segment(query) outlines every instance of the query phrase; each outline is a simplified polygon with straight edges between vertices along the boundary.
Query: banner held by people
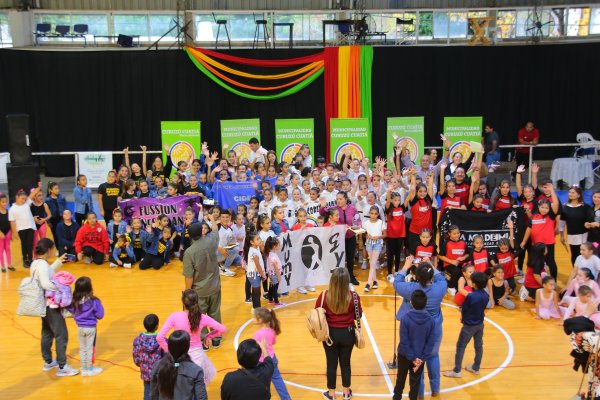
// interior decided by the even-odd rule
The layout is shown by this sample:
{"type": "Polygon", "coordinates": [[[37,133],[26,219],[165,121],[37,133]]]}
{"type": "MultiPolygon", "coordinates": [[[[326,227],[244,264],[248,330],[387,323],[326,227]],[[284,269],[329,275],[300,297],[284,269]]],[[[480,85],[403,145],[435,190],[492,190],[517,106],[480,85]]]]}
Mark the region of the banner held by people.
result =
{"type": "Polygon", "coordinates": [[[302,145],[307,144],[310,149],[314,149],[314,119],[310,118],[304,119],[275,119],[275,130],[276,148],[279,162],[286,162],[291,163],[295,154],[299,152],[302,145]]]}
{"type": "Polygon", "coordinates": [[[257,119],[244,119],[222,120],[220,121],[221,131],[221,140],[222,146],[227,147],[226,151],[235,151],[240,160],[248,159],[252,151],[248,143],[251,138],[256,138],[260,141],[260,119],[256,118],[257,119]]]}
{"type": "Polygon", "coordinates": [[[161,121],[161,135],[162,143],[163,161],[166,161],[167,154],[171,154],[170,155],[173,166],[172,172],[176,170],[178,162],[184,161],[190,166],[192,161],[200,156],[201,148],[201,121],[161,121]]]}
{"type": "Polygon", "coordinates": [[[514,226],[514,242],[516,247],[521,243],[525,228],[523,222],[524,211],[522,207],[515,207],[489,213],[482,213],[465,210],[453,209],[446,209],[440,217],[439,229],[440,233],[440,241],[439,248],[443,250],[446,246],[448,239],[448,233],[451,226],[455,225],[459,228],[461,235],[461,240],[465,241],[468,248],[472,248],[473,238],[480,235],[483,239],[484,247],[491,256],[497,252],[498,242],[501,238],[509,238],[509,229],[507,223],[508,218],[512,219],[514,226]]]}
{"type": "Polygon", "coordinates": [[[124,219],[129,225],[132,218],[136,217],[140,218],[144,226],[152,225],[160,214],[165,214],[169,219],[173,227],[183,226],[184,222],[184,215],[187,208],[190,207],[194,210],[195,215],[198,215],[202,199],[196,195],[191,196],[176,196],[163,199],[149,198],[141,198],[122,201],[117,204],[123,212],[124,219]]]}
{"type": "MultiPolygon", "coordinates": [[[[414,163],[418,165],[422,154],[424,154],[424,116],[417,117],[387,117],[387,156],[390,157],[393,153],[393,149],[395,145],[401,142],[405,142],[410,153],[410,158],[414,163]]],[[[393,165],[394,160],[388,158],[388,165],[393,165]]]]}
{"type": "Polygon", "coordinates": [[[290,231],[280,236],[281,249],[279,256],[282,262],[282,277],[279,287],[279,292],[285,293],[306,285],[314,286],[328,284],[333,270],[337,268],[345,268],[345,226],[337,225],[332,227],[320,228],[310,228],[294,231],[290,231]]]}
{"type": "Polygon", "coordinates": [[[258,184],[256,181],[236,182],[222,182],[218,181],[213,184],[212,190],[214,199],[221,208],[230,208],[237,209],[237,205],[242,204],[248,204],[253,196],[256,196],[256,190],[254,186],[258,184]]]}

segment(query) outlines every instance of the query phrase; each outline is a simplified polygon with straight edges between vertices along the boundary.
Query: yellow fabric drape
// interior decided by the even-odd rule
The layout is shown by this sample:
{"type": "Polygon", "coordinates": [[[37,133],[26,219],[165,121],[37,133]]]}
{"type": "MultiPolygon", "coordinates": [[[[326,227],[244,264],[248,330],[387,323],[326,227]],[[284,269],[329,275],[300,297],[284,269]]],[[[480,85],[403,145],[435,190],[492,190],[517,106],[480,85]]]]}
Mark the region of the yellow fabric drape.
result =
{"type": "Polygon", "coordinates": [[[306,65],[296,70],[281,74],[265,75],[254,74],[236,70],[218,62],[212,58],[192,48],[188,48],[188,50],[196,59],[201,60],[214,67],[237,76],[245,77],[260,80],[270,80],[290,78],[319,68],[324,65],[324,61],[317,61],[306,65]]]}
{"type": "Polygon", "coordinates": [[[351,50],[350,46],[339,47],[338,60],[338,118],[349,118],[349,95],[350,97],[349,89],[350,67],[350,60],[351,50]]]}

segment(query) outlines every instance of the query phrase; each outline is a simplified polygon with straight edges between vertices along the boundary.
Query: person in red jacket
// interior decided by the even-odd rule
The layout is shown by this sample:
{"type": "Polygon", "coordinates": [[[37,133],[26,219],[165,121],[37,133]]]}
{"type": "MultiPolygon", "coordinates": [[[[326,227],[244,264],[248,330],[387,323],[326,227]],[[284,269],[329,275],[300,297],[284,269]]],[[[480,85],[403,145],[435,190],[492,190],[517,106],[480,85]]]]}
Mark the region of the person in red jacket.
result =
{"type": "Polygon", "coordinates": [[[91,212],[86,215],[86,221],[81,227],[77,233],[74,245],[78,260],[81,261],[85,257],[88,264],[92,261],[96,264],[100,265],[108,260],[109,250],[110,246],[108,236],[105,228],[97,222],[97,217],[95,213],[91,212]]]}
{"type": "MultiPolygon", "coordinates": [[[[525,126],[518,131],[518,138],[517,140],[518,144],[527,145],[537,145],[539,142],[539,138],[540,134],[538,129],[534,127],[534,123],[530,121],[525,124],[525,126]]],[[[516,169],[522,164],[529,168],[529,154],[531,149],[528,147],[517,147],[515,153],[516,169]]],[[[516,170],[510,174],[514,177],[518,171],[516,170]]]]}

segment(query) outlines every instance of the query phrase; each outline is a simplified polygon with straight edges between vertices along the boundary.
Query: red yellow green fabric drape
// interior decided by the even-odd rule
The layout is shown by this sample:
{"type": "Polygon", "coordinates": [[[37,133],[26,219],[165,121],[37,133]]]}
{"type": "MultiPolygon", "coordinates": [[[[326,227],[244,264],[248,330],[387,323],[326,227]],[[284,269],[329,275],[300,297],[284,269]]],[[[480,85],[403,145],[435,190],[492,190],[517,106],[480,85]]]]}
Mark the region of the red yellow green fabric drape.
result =
{"type": "Polygon", "coordinates": [[[329,118],[368,118],[371,122],[371,72],[373,56],[373,49],[369,46],[354,46],[330,47],[311,55],[284,60],[264,60],[239,57],[206,49],[185,47],[185,50],[194,65],[211,80],[226,90],[243,97],[255,100],[274,100],[295,94],[316,80],[319,76],[324,75],[325,85],[324,102],[325,106],[327,149],[326,154],[329,155],[329,118]],[[271,74],[259,74],[247,72],[223,63],[222,61],[243,66],[271,68],[299,67],[290,71],[271,74]],[[243,78],[267,83],[265,86],[243,82],[243,78]],[[250,93],[240,89],[245,89],[259,93],[250,93]]]}

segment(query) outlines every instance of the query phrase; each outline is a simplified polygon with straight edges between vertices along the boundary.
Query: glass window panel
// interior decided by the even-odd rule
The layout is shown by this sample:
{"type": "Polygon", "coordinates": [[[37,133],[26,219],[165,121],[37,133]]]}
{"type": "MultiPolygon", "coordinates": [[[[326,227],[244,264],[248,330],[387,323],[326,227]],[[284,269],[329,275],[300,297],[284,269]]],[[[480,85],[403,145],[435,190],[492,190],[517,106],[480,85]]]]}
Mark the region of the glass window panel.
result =
{"type": "MultiPolygon", "coordinates": [[[[323,27],[322,20],[336,20],[336,14],[309,14],[309,40],[314,41],[322,41],[323,37],[323,27]]],[[[325,37],[327,41],[336,40],[340,34],[336,25],[326,25],[325,32],[325,37]]]]}
{"type": "Polygon", "coordinates": [[[590,15],[590,8],[568,8],[567,25],[567,36],[587,36],[589,31],[590,15]]]}
{"type": "Polygon", "coordinates": [[[498,11],[497,16],[496,25],[497,37],[502,39],[509,38],[514,38],[516,33],[516,10],[510,10],[508,11],[498,11]]]}
{"type": "Polygon", "coordinates": [[[485,11],[469,11],[467,14],[467,35],[471,37],[474,33],[470,26],[470,24],[468,20],[470,18],[482,18],[487,17],[487,12],[485,11]]]}
{"type": "Polygon", "coordinates": [[[467,12],[451,12],[448,14],[449,20],[449,34],[450,38],[466,38],[467,30],[468,26],[467,17],[467,12]]]}
{"type": "Polygon", "coordinates": [[[531,15],[531,11],[527,10],[518,10],[516,17],[516,37],[525,37],[529,36],[527,29],[531,28],[533,23],[533,16],[531,15]]]}
{"type": "Polygon", "coordinates": [[[433,13],[433,38],[448,38],[448,12],[439,12],[437,11],[433,13]]]}
{"type": "Polygon", "coordinates": [[[114,33],[116,35],[122,34],[125,35],[139,35],[141,40],[148,40],[148,15],[133,14],[129,15],[117,14],[119,15],[113,15],[114,33]]]}
{"type": "Polygon", "coordinates": [[[548,36],[553,37],[559,37],[565,35],[565,22],[566,10],[563,8],[555,8],[550,11],[549,17],[552,21],[552,25],[550,23],[548,36]]]}
{"type": "Polygon", "coordinates": [[[433,38],[433,12],[427,11],[419,12],[419,30],[418,35],[421,40],[425,39],[425,40],[433,38]]]}
{"type": "Polygon", "coordinates": [[[0,13],[0,47],[4,47],[12,44],[12,38],[10,30],[10,27],[8,19],[8,15],[5,13],[0,13]]]}
{"type": "Polygon", "coordinates": [[[71,17],[71,21],[72,25],[81,24],[88,24],[88,33],[92,35],[108,35],[108,19],[106,14],[95,14],[87,15],[73,14],[71,17]]]}
{"type": "Polygon", "coordinates": [[[71,25],[71,14],[35,14],[35,24],[42,23],[50,23],[52,26],[52,31],[54,31],[57,25],[71,25]]]}
{"type": "MultiPolygon", "coordinates": [[[[256,26],[255,19],[263,19],[261,14],[256,16],[249,14],[232,14],[227,17],[228,23],[228,27],[230,36],[232,41],[252,42],[254,37],[256,26]]],[[[261,26],[259,35],[261,42],[263,39],[263,30],[261,26]]]]}
{"type": "Polygon", "coordinates": [[[175,27],[176,25],[177,16],[174,14],[156,15],[152,14],[149,15],[150,33],[150,40],[156,40],[171,30],[165,38],[166,39],[175,39],[178,33],[178,28],[175,27]]]}
{"type": "Polygon", "coordinates": [[[600,8],[596,8],[592,10],[590,20],[590,34],[600,34],[600,8]]]}
{"type": "MultiPolygon", "coordinates": [[[[201,15],[195,15],[194,19],[196,35],[195,40],[198,41],[215,41],[218,27],[214,20],[212,15],[199,14],[201,15]]],[[[216,15],[215,19],[219,20],[222,19],[227,20],[226,16],[220,15],[216,15]]],[[[219,38],[226,40],[226,36],[224,32],[219,34],[219,38]]],[[[221,31],[224,31],[223,27],[221,27],[221,31]]]]}
{"type": "MultiPolygon", "coordinates": [[[[293,37],[294,41],[308,40],[309,36],[308,31],[308,21],[305,26],[304,19],[308,20],[308,15],[298,14],[276,14],[274,22],[279,23],[293,23],[293,37]]],[[[278,41],[286,41],[289,36],[289,27],[277,27],[276,35],[278,41]]]]}

